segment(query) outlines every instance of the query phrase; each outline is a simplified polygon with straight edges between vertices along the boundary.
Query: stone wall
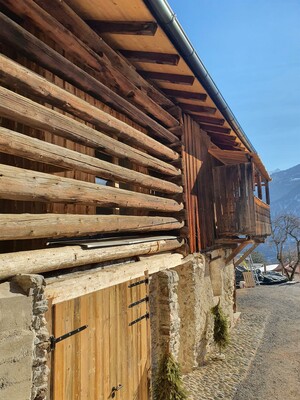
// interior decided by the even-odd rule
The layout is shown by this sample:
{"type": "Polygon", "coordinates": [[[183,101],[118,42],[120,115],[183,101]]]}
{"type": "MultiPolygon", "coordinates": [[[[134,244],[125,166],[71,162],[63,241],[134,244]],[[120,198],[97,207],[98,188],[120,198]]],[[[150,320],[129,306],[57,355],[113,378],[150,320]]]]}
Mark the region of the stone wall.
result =
{"type": "Polygon", "coordinates": [[[47,303],[44,297],[44,281],[42,277],[37,275],[19,275],[14,278],[12,282],[6,282],[0,285],[0,399],[27,400],[46,400],[48,375],[49,372],[46,364],[49,345],[49,336],[46,326],[46,322],[44,315],[48,308],[47,303]]]}
{"type": "Polygon", "coordinates": [[[150,298],[153,372],[155,373],[158,360],[169,344],[169,349],[180,363],[182,372],[186,373],[203,364],[206,354],[215,349],[213,341],[213,317],[210,309],[220,301],[221,306],[228,319],[230,327],[233,323],[234,281],[234,270],[233,263],[225,266],[226,250],[213,251],[208,257],[197,254],[188,256],[185,263],[172,270],[161,272],[152,276],[150,284],[150,298]]]}

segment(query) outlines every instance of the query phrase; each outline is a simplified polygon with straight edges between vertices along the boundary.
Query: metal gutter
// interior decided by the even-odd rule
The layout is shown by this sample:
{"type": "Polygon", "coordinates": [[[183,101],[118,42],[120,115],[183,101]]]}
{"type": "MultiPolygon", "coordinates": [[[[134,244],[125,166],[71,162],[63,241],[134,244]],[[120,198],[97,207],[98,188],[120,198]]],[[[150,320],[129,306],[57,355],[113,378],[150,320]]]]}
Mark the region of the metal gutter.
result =
{"type": "Polygon", "coordinates": [[[237,120],[203,64],[196,51],[189,40],[182,27],[177,19],[175,14],[169,5],[166,0],[144,0],[144,2],[156,19],[158,23],[162,28],[193,72],[230,125],[244,145],[253,153],[257,153],[250,141],[237,120]]]}

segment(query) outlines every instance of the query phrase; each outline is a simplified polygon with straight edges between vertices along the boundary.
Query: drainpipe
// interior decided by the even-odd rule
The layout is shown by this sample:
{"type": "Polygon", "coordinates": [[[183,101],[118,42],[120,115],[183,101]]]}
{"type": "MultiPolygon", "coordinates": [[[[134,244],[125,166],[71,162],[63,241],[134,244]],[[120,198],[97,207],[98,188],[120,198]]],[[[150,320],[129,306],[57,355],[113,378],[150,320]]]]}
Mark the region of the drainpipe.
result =
{"type": "Polygon", "coordinates": [[[196,77],[205,89],[223,115],[244,145],[253,153],[257,153],[247,136],[238,122],[230,108],[221,94],[213,80],[206,69],[177,19],[175,14],[169,5],[166,0],[144,0],[144,2],[175,47],[191,69],[196,77]]]}

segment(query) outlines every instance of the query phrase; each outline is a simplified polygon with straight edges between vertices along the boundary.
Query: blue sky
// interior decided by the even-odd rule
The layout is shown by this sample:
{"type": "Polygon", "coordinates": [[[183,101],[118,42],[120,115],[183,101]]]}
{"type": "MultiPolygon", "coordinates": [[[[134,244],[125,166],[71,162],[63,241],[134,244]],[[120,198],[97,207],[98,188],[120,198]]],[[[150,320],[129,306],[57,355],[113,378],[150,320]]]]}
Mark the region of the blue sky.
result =
{"type": "Polygon", "coordinates": [[[279,168],[286,169],[300,163],[300,0],[167,0],[172,8],[207,69],[247,135],[260,155],[269,171],[279,168]]]}

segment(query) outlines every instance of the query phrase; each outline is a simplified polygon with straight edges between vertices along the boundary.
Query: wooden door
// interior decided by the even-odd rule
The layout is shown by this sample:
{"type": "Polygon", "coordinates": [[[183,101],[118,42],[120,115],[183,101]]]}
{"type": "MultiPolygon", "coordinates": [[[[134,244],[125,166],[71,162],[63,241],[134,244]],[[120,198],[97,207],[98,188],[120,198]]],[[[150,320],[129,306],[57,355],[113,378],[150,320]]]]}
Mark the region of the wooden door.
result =
{"type": "Polygon", "coordinates": [[[133,281],[118,285],[56,305],[52,309],[53,336],[58,337],[83,325],[88,325],[87,329],[57,344],[52,357],[51,373],[52,377],[51,396],[52,400],[105,400],[109,399],[124,400],[147,400],[149,383],[149,352],[150,338],[149,321],[146,317],[130,326],[130,323],[148,312],[148,303],[144,301],[130,308],[129,305],[147,296],[147,289],[145,284],[128,287],[133,281]],[[122,384],[121,389],[113,393],[112,388],[122,384]]]}

